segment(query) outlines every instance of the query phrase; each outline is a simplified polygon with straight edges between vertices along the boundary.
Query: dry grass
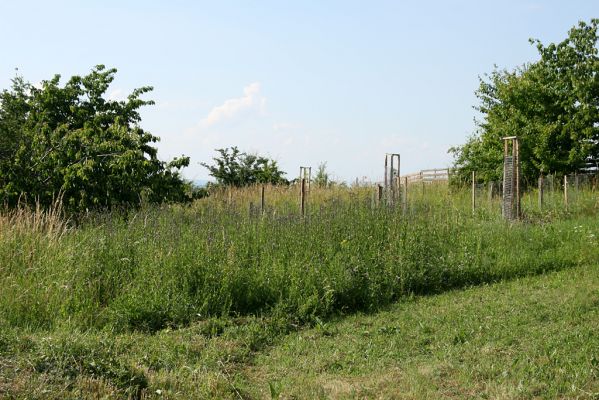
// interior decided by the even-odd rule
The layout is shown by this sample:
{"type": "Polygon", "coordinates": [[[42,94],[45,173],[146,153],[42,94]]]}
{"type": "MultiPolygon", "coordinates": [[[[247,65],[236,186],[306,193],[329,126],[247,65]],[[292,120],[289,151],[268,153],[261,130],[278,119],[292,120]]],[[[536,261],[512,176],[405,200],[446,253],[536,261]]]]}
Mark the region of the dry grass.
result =
{"type": "Polygon", "coordinates": [[[38,202],[34,208],[22,203],[13,209],[5,209],[0,212],[0,241],[7,237],[13,237],[16,235],[27,234],[42,235],[47,239],[54,241],[58,241],[69,229],[69,219],[65,216],[61,202],[62,198],[58,197],[48,208],[42,208],[38,202]]]}

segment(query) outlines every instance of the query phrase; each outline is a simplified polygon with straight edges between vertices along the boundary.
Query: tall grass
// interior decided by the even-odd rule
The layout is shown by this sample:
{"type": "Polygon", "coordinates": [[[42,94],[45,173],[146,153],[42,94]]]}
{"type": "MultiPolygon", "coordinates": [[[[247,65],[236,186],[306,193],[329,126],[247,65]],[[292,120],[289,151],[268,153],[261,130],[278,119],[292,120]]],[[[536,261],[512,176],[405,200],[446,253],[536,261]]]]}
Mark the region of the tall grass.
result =
{"type": "Polygon", "coordinates": [[[472,213],[467,190],[450,193],[446,189],[429,187],[422,194],[410,190],[408,207],[376,207],[372,190],[365,188],[327,190],[312,188],[306,218],[297,215],[297,190],[285,188],[267,188],[267,205],[264,215],[249,210],[249,203],[260,204],[258,188],[219,193],[188,206],[149,207],[130,214],[99,215],[70,230],[57,210],[17,210],[0,215],[0,325],[48,330],[67,323],[85,329],[140,330],[153,331],[215,316],[278,313],[300,322],[335,313],[372,310],[408,295],[439,292],[444,290],[599,261],[599,226],[596,214],[558,218],[549,223],[504,223],[492,207],[472,213]]]}

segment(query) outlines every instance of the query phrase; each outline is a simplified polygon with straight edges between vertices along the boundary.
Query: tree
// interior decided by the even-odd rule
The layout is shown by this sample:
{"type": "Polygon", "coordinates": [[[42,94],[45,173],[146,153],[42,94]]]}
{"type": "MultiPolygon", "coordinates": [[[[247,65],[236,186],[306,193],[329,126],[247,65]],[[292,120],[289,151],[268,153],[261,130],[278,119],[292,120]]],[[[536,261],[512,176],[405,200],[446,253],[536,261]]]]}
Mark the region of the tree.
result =
{"type": "Polygon", "coordinates": [[[205,163],[201,163],[217,181],[218,184],[228,186],[235,186],[239,187],[259,183],[286,184],[287,180],[283,177],[286,173],[280,170],[276,161],[262,156],[242,152],[235,146],[231,148],[215,149],[221,156],[213,158],[215,165],[209,165],[205,163]]]}
{"type": "Polygon", "coordinates": [[[179,176],[179,170],[189,164],[189,157],[180,157],[166,163],[157,159],[157,149],[151,145],[160,139],[139,127],[141,119],[138,109],[155,103],[139,98],[153,89],[149,86],[136,89],[123,101],[105,100],[105,94],[117,70],[98,65],[86,76],[72,76],[64,86],[60,87],[60,74],[42,83],[40,89],[28,83],[21,77],[13,78],[11,90],[4,90],[0,95],[0,199],[11,206],[24,198],[47,205],[60,194],[67,209],[72,211],[138,204],[144,199],[151,202],[176,201],[187,199],[190,187],[179,176]]]}
{"type": "Polygon", "coordinates": [[[598,19],[593,19],[589,24],[581,22],[570,30],[567,38],[562,42],[545,46],[538,40],[530,40],[536,47],[541,57],[538,61],[510,71],[496,69],[485,79],[481,79],[479,88],[476,94],[480,101],[478,108],[483,118],[477,122],[477,132],[462,146],[450,149],[454,153],[456,166],[465,178],[475,169],[479,177],[486,180],[496,180],[501,177],[503,148],[501,137],[517,135],[520,140],[520,155],[523,178],[533,180],[540,172],[564,174],[573,172],[585,166],[588,161],[599,158],[599,94],[598,19]]]}
{"type": "Polygon", "coordinates": [[[318,165],[315,176],[313,180],[314,184],[319,187],[324,188],[328,187],[331,182],[330,178],[329,173],[327,170],[327,162],[323,162],[318,165]]]}

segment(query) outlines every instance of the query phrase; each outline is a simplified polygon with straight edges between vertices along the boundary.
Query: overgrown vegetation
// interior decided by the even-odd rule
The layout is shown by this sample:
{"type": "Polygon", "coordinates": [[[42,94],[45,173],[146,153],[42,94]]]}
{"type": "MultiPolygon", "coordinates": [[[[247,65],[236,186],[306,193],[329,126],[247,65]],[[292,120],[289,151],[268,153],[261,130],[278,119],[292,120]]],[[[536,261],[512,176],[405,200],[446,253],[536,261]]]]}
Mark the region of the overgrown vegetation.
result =
{"type": "Polygon", "coordinates": [[[28,398],[57,398],[102,395],[129,397],[158,396],[186,397],[192,394],[221,397],[249,397],[251,385],[245,389],[240,368],[288,333],[309,325],[326,329],[331,318],[363,311],[374,312],[396,301],[403,301],[419,295],[599,263],[599,227],[596,223],[596,201],[567,212],[532,216],[531,221],[509,225],[500,218],[497,205],[471,213],[468,193],[448,192],[446,186],[430,186],[423,193],[411,192],[408,209],[375,207],[370,188],[311,189],[306,218],[298,216],[296,187],[268,187],[264,216],[248,208],[249,202],[258,200],[259,188],[246,187],[233,192],[223,191],[188,206],[147,207],[130,214],[91,214],[74,228],[55,211],[17,209],[3,213],[0,222],[0,376],[0,393],[26,393],[28,398]],[[19,386],[23,380],[34,384],[19,386]]]}
{"type": "MultiPolygon", "coordinates": [[[[66,320],[83,328],[154,331],[170,326],[181,326],[202,318],[238,315],[258,315],[280,309],[300,323],[339,312],[372,310],[406,295],[434,293],[447,289],[561,268],[596,259],[597,251],[592,240],[582,240],[572,233],[559,234],[571,223],[559,221],[546,225],[507,225],[495,215],[473,217],[467,207],[461,212],[448,196],[441,201],[413,203],[410,214],[404,216],[396,209],[370,207],[370,191],[357,191],[348,200],[314,205],[304,220],[295,211],[267,214],[262,217],[249,216],[245,205],[237,208],[213,200],[201,201],[190,207],[150,208],[133,215],[100,215],[94,221],[59,235],[38,229],[21,229],[18,224],[6,224],[0,245],[1,276],[4,288],[0,294],[0,315],[10,325],[39,329],[51,329],[66,320]]],[[[583,222],[583,229],[599,236],[592,221],[583,222]]]]}
{"type": "Polygon", "coordinates": [[[503,137],[518,136],[520,143],[520,155],[523,178],[533,183],[541,172],[562,175],[576,172],[593,162],[595,167],[599,157],[599,62],[597,43],[599,19],[592,19],[589,23],[581,22],[570,30],[567,38],[559,43],[545,46],[538,40],[531,41],[537,48],[541,59],[513,70],[496,70],[480,82],[480,87],[476,93],[480,103],[477,108],[482,117],[478,124],[478,131],[463,145],[453,149],[457,171],[465,181],[474,170],[478,177],[486,181],[499,181],[502,175],[503,137]]]}

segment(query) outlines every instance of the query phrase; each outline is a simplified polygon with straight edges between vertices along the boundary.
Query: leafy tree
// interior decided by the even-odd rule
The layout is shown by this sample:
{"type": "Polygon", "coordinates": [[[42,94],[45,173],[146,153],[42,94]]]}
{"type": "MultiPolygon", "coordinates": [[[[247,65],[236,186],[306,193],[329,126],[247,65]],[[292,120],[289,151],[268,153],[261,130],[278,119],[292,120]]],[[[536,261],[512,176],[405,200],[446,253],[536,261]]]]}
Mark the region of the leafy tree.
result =
{"type": "Polygon", "coordinates": [[[47,205],[60,193],[68,210],[74,211],[137,204],[144,198],[152,202],[183,200],[189,197],[189,186],[180,177],[179,170],[190,162],[187,157],[176,158],[168,163],[157,159],[157,149],[151,145],[160,139],[141,129],[139,107],[154,104],[139,97],[153,89],[149,86],[136,89],[123,101],[108,100],[104,97],[117,69],[107,69],[99,64],[86,76],[72,76],[64,86],[60,86],[60,74],[42,83],[40,89],[17,77],[13,79],[11,89],[0,93],[0,200],[11,205],[24,198],[47,205]]]}
{"type": "Polygon", "coordinates": [[[480,101],[478,108],[483,118],[477,122],[477,132],[462,146],[449,150],[454,153],[456,167],[460,169],[460,174],[466,177],[475,169],[482,179],[495,180],[501,178],[503,146],[501,137],[517,135],[520,140],[520,154],[523,177],[532,180],[541,172],[562,174],[574,172],[582,167],[590,160],[599,158],[599,61],[597,45],[598,39],[597,30],[599,19],[593,19],[589,24],[581,22],[570,30],[567,38],[562,42],[545,46],[538,40],[530,40],[535,44],[540,55],[540,60],[511,71],[497,69],[481,81],[476,94],[480,101]]]}
{"type": "Polygon", "coordinates": [[[332,182],[331,183],[330,175],[327,169],[327,164],[326,162],[322,162],[317,167],[315,176],[313,180],[314,184],[319,187],[324,188],[328,187],[332,182]]]}
{"type": "Polygon", "coordinates": [[[286,173],[280,170],[276,161],[262,156],[242,152],[235,146],[231,148],[215,149],[221,156],[213,158],[215,165],[209,165],[205,163],[200,164],[209,170],[210,175],[216,178],[218,184],[229,186],[235,186],[239,187],[259,183],[286,184],[287,180],[283,177],[286,173]]]}

